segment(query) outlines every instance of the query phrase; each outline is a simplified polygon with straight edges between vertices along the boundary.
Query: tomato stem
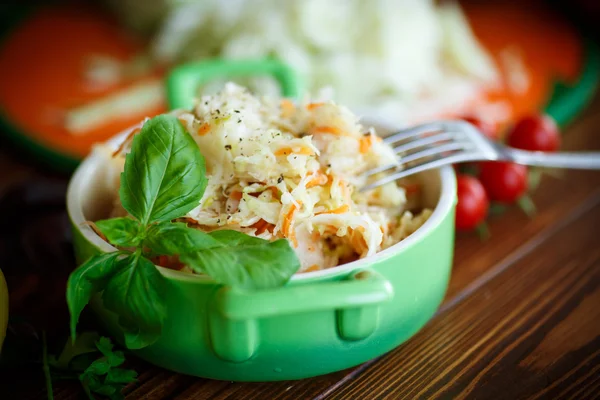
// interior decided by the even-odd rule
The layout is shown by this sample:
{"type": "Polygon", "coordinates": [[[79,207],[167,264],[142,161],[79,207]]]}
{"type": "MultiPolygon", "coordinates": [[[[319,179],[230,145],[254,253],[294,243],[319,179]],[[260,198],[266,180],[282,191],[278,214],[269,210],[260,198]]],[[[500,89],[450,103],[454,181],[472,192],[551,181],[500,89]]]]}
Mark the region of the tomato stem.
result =
{"type": "Polygon", "coordinates": [[[540,172],[547,175],[551,176],[554,178],[559,179],[563,179],[565,174],[565,170],[564,169],[552,168],[540,168],[540,172]]]}
{"type": "Polygon", "coordinates": [[[489,228],[486,222],[482,222],[475,228],[478,235],[481,241],[485,241],[489,239],[491,235],[489,228]]]}
{"type": "Polygon", "coordinates": [[[536,207],[533,201],[529,195],[523,195],[516,201],[519,206],[524,212],[528,217],[532,218],[536,213],[537,212],[536,207]]]}
{"type": "Polygon", "coordinates": [[[478,168],[475,164],[471,163],[463,163],[458,165],[461,173],[472,176],[477,177],[479,173],[479,169],[478,168]]]}
{"type": "Polygon", "coordinates": [[[491,216],[495,216],[503,214],[508,208],[509,207],[505,204],[497,203],[492,203],[490,206],[489,211],[489,215],[491,216]]]}
{"type": "Polygon", "coordinates": [[[528,187],[530,192],[535,191],[538,187],[541,181],[541,176],[542,178],[543,171],[538,168],[532,168],[529,170],[528,177],[528,187]]]}

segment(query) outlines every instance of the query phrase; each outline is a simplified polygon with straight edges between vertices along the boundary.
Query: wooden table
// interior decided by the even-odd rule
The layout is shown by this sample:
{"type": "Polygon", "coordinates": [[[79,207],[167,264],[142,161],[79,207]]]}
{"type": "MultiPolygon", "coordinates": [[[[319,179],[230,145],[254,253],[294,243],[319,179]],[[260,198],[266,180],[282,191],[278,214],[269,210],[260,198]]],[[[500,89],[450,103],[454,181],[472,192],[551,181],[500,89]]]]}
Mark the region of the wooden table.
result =
{"type": "MultiPolygon", "coordinates": [[[[413,338],[390,353],[352,369],[311,379],[271,383],[238,383],[207,380],[176,374],[134,359],[132,365],[139,373],[139,381],[125,389],[127,399],[401,399],[463,398],[478,399],[562,398],[577,399],[600,398],[600,171],[567,171],[560,177],[545,176],[534,197],[539,212],[532,220],[517,208],[491,220],[491,239],[482,242],[475,234],[458,235],[454,269],[445,301],[433,319],[413,338]]],[[[2,207],[16,207],[9,217],[3,212],[2,232],[10,231],[0,239],[0,265],[7,275],[11,292],[11,312],[28,316],[52,335],[64,334],[66,311],[63,298],[64,278],[72,266],[68,248],[68,231],[62,203],[65,177],[47,175],[42,168],[29,166],[30,160],[18,161],[13,149],[4,144],[0,157],[0,191],[5,201],[10,184],[29,182],[22,191],[2,207]],[[24,209],[35,213],[24,217],[16,216],[24,209]]],[[[600,98],[582,115],[564,134],[564,150],[600,150],[600,98]]],[[[41,369],[24,367],[28,373],[15,369],[2,374],[1,399],[37,399],[46,397],[41,369]]],[[[75,399],[84,397],[78,384],[57,382],[55,386],[55,399],[75,399]]]]}

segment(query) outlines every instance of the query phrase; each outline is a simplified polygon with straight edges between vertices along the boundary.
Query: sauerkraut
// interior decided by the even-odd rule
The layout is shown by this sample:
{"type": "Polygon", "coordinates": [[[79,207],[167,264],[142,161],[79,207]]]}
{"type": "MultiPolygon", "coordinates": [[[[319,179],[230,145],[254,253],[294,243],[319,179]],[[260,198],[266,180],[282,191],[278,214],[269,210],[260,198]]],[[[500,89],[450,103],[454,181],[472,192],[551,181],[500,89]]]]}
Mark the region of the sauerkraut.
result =
{"type": "MultiPolygon", "coordinates": [[[[392,149],[377,136],[375,130],[361,125],[357,117],[346,108],[331,102],[293,102],[287,99],[254,96],[247,89],[229,82],[220,93],[200,98],[192,110],[178,112],[178,117],[193,137],[206,161],[208,186],[199,204],[181,220],[204,231],[232,229],[268,240],[287,238],[296,251],[301,262],[301,272],[325,269],[374,254],[404,239],[426,221],[432,211],[418,208],[419,183],[406,180],[400,183],[393,182],[368,192],[356,190],[367,182],[363,172],[379,166],[397,164],[398,160],[392,149]]],[[[123,162],[129,147],[127,143],[115,154],[117,162],[123,162]]],[[[124,215],[124,211],[117,201],[112,216],[124,215]]]]}

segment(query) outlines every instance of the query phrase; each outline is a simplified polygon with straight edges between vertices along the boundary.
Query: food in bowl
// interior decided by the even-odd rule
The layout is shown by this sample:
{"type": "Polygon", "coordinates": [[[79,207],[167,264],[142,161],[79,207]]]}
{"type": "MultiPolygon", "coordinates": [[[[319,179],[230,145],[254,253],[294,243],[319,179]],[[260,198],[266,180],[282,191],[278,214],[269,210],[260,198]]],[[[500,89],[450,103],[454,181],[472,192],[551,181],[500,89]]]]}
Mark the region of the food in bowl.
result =
{"type": "MultiPolygon", "coordinates": [[[[393,182],[368,192],[357,190],[367,182],[364,172],[377,167],[397,164],[398,160],[392,148],[380,139],[373,128],[365,128],[358,123],[358,118],[347,109],[332,102],[295,104],[289,100],[269,97],[259,98],[244,88],[230,83],[215,95],[202,97],[193,110],[178,112],[177,117],[192,137],[206,160],[207,187],[199,204],[178,220],[206,232],[230,229],[271,241],[284,238],[290,242],[301,262],[300,272],[318,271],[369,256],[398,242],[417,229],[431,213],[430,209],[419,210],[419,184],[409,181],[399,184],[393,182]]],[[[153,259],[158,265],[193,272],[175,257],[163,257],[153,259]]],[[[128,139],[113,156],[117,165],[123,165],[131,143],[128,139]]],[[[114,216],[127,216],[115,192],[114,216]]]]}
{"type": "MultiPolygon", "coordinates": [[[[421,187],[421,205],[434,211],[422,226],[404,240],[372,256],[336,267],[309,273],[293,274],[285,286],[262,290],[252,290],[221,284],[215,279],[156,266],[138,265],[137,271],[159,271],[159,297],[155,297],[146,285],[141,292],[137,284],[130,286],[139,293],[109,298],[101,272],[105,272],[111,282],[115,277],[110,269],[95,270],[95,274],[79,272],[91,260],[110,256],[116,249],[98,236],[86,221],[102,220],[110,215],[120,169],[112,168],[111,153],[94,150],[80,165],[69,183],[67,206],[72,225],[74,249],[79,273],[92,285],[91,292],[81,291],[82,298],[89,295],[90,307],[102,325],[116,341],[130,348],[136,356],[163,368],[206,378],[240,381],[273,381],[305,378],[348,368],[383,354],[410,338],[432,317],[444,296],[451,270],[454,232],[454,213],[456,202],[456,182],[453,170],[450,166],[424,172],[415,176],[421,187]],[[154,311],[158,310],[162,319],[155,340],[133,346],[130,339],[131,324],[124,325],[131,309],[140,311],[146,339],[150,338],[148,325],[154,311]],[[118,308],[114,305],[122,298],[129,300],[118,308]],[[146,297],[140,302],[140,293],[146,297]]],[[[116,136],[107,143],[114,152],[126,136],[126,132],[116,136]]],[[[288,240],[278,240],[293,252],[288,240]]],[[[378,123],[378,133],[387,128],[378,123]]],[[[240,234],[256,241],[264,240],[240,234]]],[[[189,229],[207,235],[196,229],[189,229]]]]}
{"type": "Polygon", "coordinates": [[[431,212],[425,209],[415,218],[406,211],[405,190],[394,182],[365,194],[354,190],[366,182],[363,172],[371,168],[397,163],[393,150],[377,138],[373,129],[364,131],[349,110],[331,103],[311,103],[296,105],[290,102],[256,98],[243,88],[230,84],[217,96],[202,98],[194,109],[155,117],[144,122],[139,129],[133,129],[114,152],[110,148],[110,169],[120,172],[113,198],[112,218],[88,222],[105,241],[115,246],[103,254],[94,254],[72,273],[67,284],[67,301],[71,315],[71,331],[74,338],[80,313],[96,293],[100,293],[104,307],[116,314],[127,348],[145,348],[159,339],[168,315],[164,294],[168,281],[155,265],[186,270],[208,276],[218,283],[242,290],[270,289],[282,286],[298,271],[314,271],[372,255],[403,238],[425,221],[431,212]]]}

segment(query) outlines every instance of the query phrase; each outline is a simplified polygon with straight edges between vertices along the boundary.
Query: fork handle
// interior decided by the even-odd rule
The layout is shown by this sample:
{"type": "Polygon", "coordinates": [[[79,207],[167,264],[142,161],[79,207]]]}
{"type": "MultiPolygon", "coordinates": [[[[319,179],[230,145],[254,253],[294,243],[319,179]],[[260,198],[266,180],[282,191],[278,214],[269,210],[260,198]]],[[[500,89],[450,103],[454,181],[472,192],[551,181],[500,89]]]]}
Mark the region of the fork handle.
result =
{"type": "Polygon", "coordinates": [[[520,164],[535,166],[557,168],[580,169],[600,169],[600,152],[562,152],[554,153],[527,151],[516,149],[510,149],[506,154],[510,160],[520,164]]]}

